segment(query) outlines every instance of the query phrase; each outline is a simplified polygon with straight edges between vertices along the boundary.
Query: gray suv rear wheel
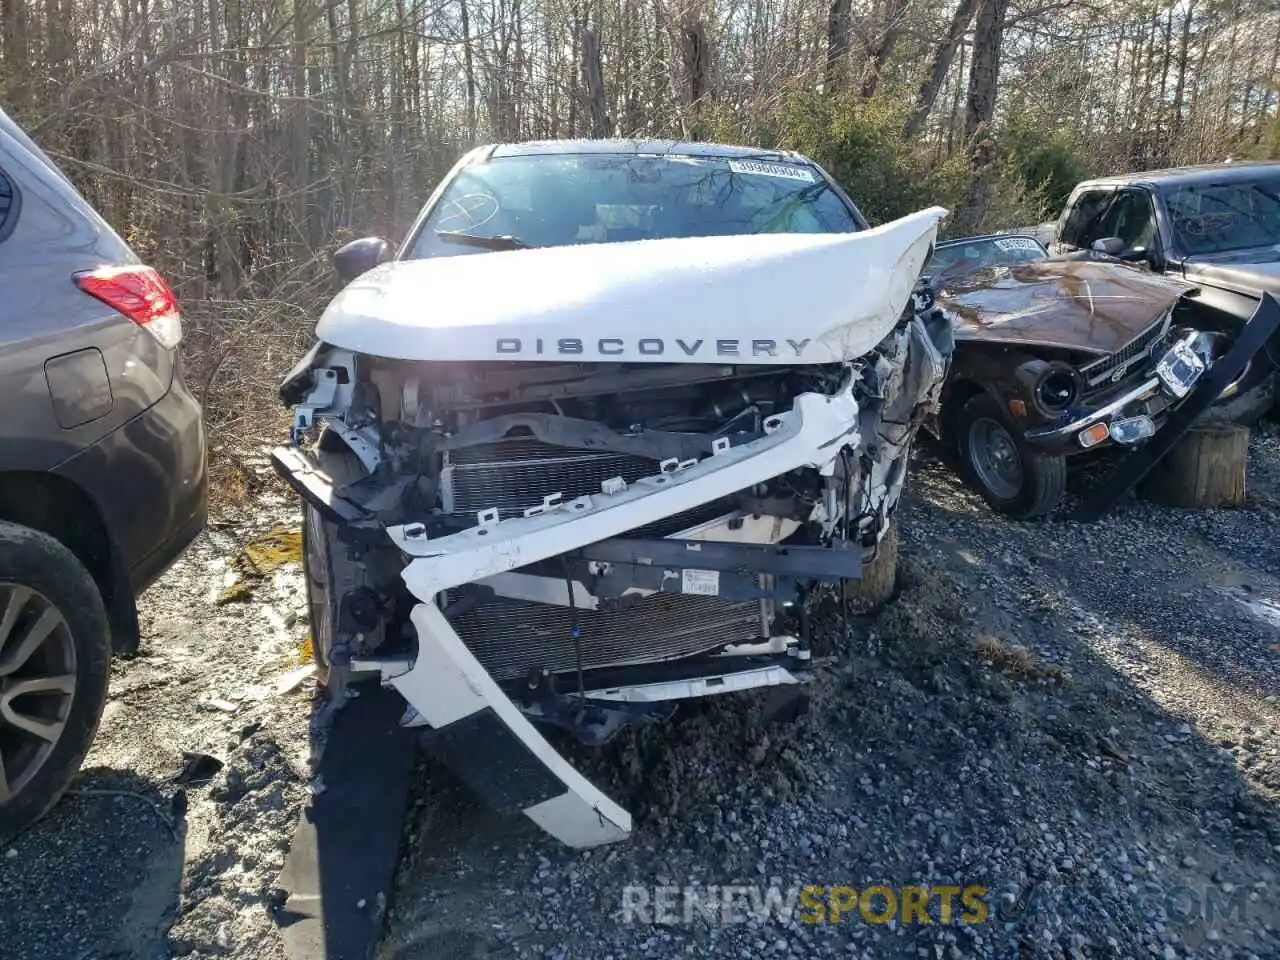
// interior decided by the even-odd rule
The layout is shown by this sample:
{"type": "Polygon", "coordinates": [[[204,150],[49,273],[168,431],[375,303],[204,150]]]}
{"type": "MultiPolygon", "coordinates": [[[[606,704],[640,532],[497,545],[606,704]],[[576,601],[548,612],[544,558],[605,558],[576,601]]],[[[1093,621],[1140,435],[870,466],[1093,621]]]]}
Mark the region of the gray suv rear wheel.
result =
{"type": "Polygon", "coordinates": [[[0,522],[0,840],[16,833],[42,817],[61,796],[79,768],[96,731],[106,699],[111,651],[110,632],[102,598],[90,574],[67,548],[47,534],[12,523],[0,522]]]}

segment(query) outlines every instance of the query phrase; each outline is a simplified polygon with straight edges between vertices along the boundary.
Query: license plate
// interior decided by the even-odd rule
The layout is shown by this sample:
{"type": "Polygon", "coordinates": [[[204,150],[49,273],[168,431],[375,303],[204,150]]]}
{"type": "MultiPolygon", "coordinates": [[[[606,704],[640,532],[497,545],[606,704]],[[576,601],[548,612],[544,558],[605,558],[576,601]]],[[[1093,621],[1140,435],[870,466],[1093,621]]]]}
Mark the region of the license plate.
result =
{"type": "Polygon", "coordinates": [[[1163,356],[1158,365],[1156,372],[1158,377],[1174,396],[1180,398],[1185,396],[1205,370],[1205,365],[1199,356],[1186,343],[1178,343],[1163,356]]]}

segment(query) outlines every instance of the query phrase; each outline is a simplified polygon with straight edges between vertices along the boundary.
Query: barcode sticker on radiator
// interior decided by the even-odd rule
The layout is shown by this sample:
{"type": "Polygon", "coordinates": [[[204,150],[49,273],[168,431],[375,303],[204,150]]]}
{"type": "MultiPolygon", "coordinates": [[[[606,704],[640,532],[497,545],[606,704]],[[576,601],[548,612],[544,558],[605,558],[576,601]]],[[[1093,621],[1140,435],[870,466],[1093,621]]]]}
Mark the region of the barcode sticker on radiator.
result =
{"type": "Polygon", "coordinates": [[[682,593],[689,594],[711,596],[719,596],[720,571],[711,570],[691,569],[685,568],[682,572],[682,593]]]}

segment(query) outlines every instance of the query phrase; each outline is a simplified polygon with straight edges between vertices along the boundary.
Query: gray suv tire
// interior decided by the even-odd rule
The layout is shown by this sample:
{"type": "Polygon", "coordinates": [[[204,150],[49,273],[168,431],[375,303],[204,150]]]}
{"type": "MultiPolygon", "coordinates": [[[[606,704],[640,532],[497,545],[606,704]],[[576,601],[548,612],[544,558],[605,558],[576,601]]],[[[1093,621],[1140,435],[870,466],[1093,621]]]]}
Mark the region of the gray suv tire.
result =
{"type": "Polygon", "coordinates": [[[90,574],[66,546],[44,533],[12,523],[0,522],[0,841],[19,832],[45,815],[62,795],[77,772],[91,744],[106,701],[111,651],[110,631],[102,598],[90,574]]]}

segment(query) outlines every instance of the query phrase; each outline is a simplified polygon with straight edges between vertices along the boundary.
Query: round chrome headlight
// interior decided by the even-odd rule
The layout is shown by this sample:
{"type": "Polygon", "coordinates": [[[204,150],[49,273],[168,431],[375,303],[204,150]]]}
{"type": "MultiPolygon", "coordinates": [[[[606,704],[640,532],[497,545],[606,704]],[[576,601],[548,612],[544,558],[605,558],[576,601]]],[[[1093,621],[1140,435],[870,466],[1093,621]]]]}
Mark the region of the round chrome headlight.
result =
{"type": "Polygon", "coordinates": [[[1049,361],[1037,359],[1022,364],[1015,374],[1024,395],[1041,415],[1055,419],[1061,414],[1073,407],[1082,395],[1083,383],[1081,375],[1071,364],[1059,360],[1049,361]]]}
{"type": "Polygon", "coordinates": [[[1073,369],[1068,368],[1049,368],[1038,380],[1035,387],[1035,398],[1039,406],[1048,411],[1059,412],[1070,408],[1079,396],[1079,388],[1078,379],[1073,369]]]}

